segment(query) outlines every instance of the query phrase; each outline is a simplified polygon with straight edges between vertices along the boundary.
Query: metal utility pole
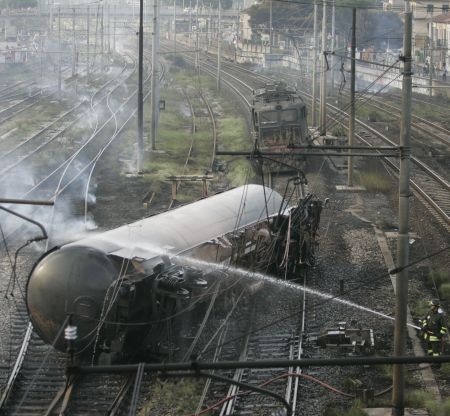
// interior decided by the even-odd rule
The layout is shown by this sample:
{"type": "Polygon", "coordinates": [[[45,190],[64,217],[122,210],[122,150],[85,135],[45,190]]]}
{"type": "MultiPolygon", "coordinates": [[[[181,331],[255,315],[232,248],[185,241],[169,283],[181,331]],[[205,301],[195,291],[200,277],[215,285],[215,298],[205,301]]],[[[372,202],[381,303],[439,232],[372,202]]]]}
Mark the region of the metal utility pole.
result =
{"type": "Polygon", "coordinates": [[[173,31],[174,49],[174,53],[176,53],[176,0],[174,0],[174,4],[173,17],[173,31]]]}
{"type": "Polygon", "coordinates": [[[322,32],[322,40],[321,73],[320,103],[321,104],[320,119],[320,135],[326,135],[326,68],[327,64],[326,55],[326,42],[327,38],[326,21],[326,3],[324,0],[323,7],[322,32]]]}
{"type": "MultiPolygon", "coordinates": [[[[53,1],[50,5],[49,18],[49,32],[52,33],[53,31],[53,1]]],[[[5,19],[5,23],[6,25],[6,21],[5,19]]],[[[6,36],[6,32],[5,30],[5,34],[6,36]]]]}
{"type": "Polygon", "coordinates": [[[60,101],[61,97],[61,75],[62,77],[61,70],[61,17],[60,8],[58,8],[58,98],[60,101]]]}
{"type": "Polygon", "coordinates": [[[156,150],[156,142],[158,119],[159,104],[158,95],[158,86],[159,64],[158,59],[159,37],[159,17],[158,0],[154,0],[153,23],[152,53],[152,67],[151,90],[151,109],[152,113],[151,126],[151,132],[152,150],[156,150]]]}
{"type": "Polygon", "coordinates": [[[236,64],[237,60],[237,51],[239,42],[240,26],[240,5],[238,2],[238,9],[236,27],[235,42],[235,46],[234,61],[236,64]]]}
{"type": "Polygon", "coordinates": [[[273,27],[272,29],[273,24],[272,7],[273,3],[272,0],[269,1],[270,6],[269,13],[269,53],[272,54],[273,35],[273,27]]]}
{"type": "MultiPolygon", "coordinates": [[[[189,33],[193,32],[192,31],[192,0],[189,0],[189,33]]],[[[189,38],[191,39],[191,37],[189,34],[189,38]]]]}
{"type": "Polygon", "coordinates": [[[212,5],[210,2],[209,7],[209,15],[208,30],[207,34],[208,36],[207,45],[208,49],[210,47],[212,43],[213,33],[213,26],[212,9],[212,5]]]}
{"type": "Polygon", "coordinates": [[[137,167],[137,171],[140,172],[142,171],[144,149],[143,128],[143,1],[145,0],[140,0],[139,9],[139,28],[138,53],[139,57],[138,68],[138,144],[137,167]]]}
{"type": "Polygon", "coordinates": [[[317,69],[317,58],[316,60],[317,54],[317,5],[316,0],[314,0],[314,27],[313,50],[313,69],[312,92],[311,116],[311,122],[312,126],[316,126],[316,104],[317,96],[316,98],[317,93],[316,88],[317,84],[316,79],[317,73],[316,75],[317,69]]]}
{"type": "MultiPolygon", "coordinates": [[[[400,164],[399,197],[399,226],[397,246],[397,262],[396,267],[402,270],[396,274],[396,297],[394,347],[394,356],[405,356],[406,342],[407,309],[408,297],[408,271],[406,267],[409,262],[409,232],[408,228],[409,216],[409,199],[411,195],[409,187],[410,175],[411,127],[412,68],[412,14],[409,0],[405,2],[404,27],[404,38],[403,43],[404,57],[402,89],[402,114],[400,136],[401,159],[400,164]]],[[[404,391],[405,385],[405,365],[395,363],[393,375],[393,390],[392,399],[394,416],[404,416],[405,396],[404,391]]]]}
{"type": "Polygon", "coordinates": [[[332,53],[331,58],[331,89],[333,93],[334,91],[334,81],[335,75],[334,64],[335,58],[334,60],[335,42],[335,31],[336,33],[335,26],[335,16],[336,0],[333,0],[332,7],[332,26],[331,33],[332,31],[331,44],[331,49],[332,53]]]}
{"type": "Polygon", "coordinates": [[[117,12],[117,7],[118,6],[114,5],[113,14],[114,12],[113,19],[113,50],[115,53],[116,49],[116,30],[117,12]]]}
{"type": "Polygon", "coordinates": [[[434,7],[431,3],[429,6],[430,16],[429,31],[430,29],[430,47],[429,45],[430,53],[429,78],[429,96],[432,97],[433,95],[433,87],[432,89],[433,83],[434,61],[433,57],[434,45],[434,41],[433,20],[433,15],[434,7]]]}
{"type": "Polygon", "coordinates": [[[87,82],[89,82],[90,70],[90,9],[88,5],[87,10],[87,38],[86,42],[87,42],[86,64],[87,82]]]}
{"type": "Polygon", "coordinates": [[[220,91],[221,75],[221,46],[222,42],[221,25],[221,1],[219,0],[218,9],[219,7],[218,14],[218,33],[217,40],[218,44],[217,51],[217,87],[216,85],[217,91],[220,91]]]}
{"type": "Polygon", "coordinates": [[[75,29],[76,11],[74,7],[73,10],[73,20],[72,24],[73,40],[73,52],[72,71],[72,77],[74,77],[76,73],[76,38],[75,29]]]}
{"type": "Polygon", "coordinates": [[[111,35],[111,7],[109,3],[107,6],[107,35],[108,33],[107,40],[107,45],[108,55],[111,51],[111,41],[110,43],[111,35]]]}
{"type": "Polygon", "coordinates": [[[195,68],[198,73],[199,71],[199,34],[198,27],[196,27],[195,36],[195,68]]]}
{"type": "Polygon", "coordinates": [[[101,32],[101,46],[100,44],[101,50],[101,72],[103,72],[104,58],[104,8],[102,4],[101,9],[101,20],[100,24],[101,24],[100,28],[101,32]]]}
{"type": "MultiPolygon", "coordinates": [[[[356,58],[356,8],[353,8],[352,13],[352,30],[351,53],[351,73],[350,96],[350,107],[349,128],[348,139],[349,153],[353,153],[351,148],[354,142],[355,118],[356,111],[355,110],[355,100],[356,58]]],[[[348,177],[347,186],[352,188],[353,184],[353,157],[350,155],[348,158],[348,177]]]]}

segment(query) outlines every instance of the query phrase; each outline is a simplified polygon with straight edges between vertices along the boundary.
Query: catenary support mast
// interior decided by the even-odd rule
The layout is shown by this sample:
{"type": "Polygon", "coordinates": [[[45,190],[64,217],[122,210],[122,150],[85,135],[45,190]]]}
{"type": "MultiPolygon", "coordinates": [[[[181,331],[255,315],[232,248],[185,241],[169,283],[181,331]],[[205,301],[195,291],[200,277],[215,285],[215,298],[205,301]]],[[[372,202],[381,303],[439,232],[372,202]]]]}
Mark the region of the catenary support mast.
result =
{"type": "Polygon", "coordinates": [[[326,49],[327,31],[326,24],[327,14],[326,1],[324,1],[323,4],[322,29],[322,36],[321,59],[321,76],[320,99],[320,135],[326,135],[326,80],[327,64],[326,49]]]}
{"type": "MultiPolygon", "coordinates": [[[[350,106],[348,140],[348,146],[352,148],[354,141],[355,119],[356,110],[355,107],[355,99],[356,57],[356,8],[353,8],[352,13],[352,32],[351,55],[351,74],[350,97],[350,106]]],[[[347,184],[349,187],[353,186],[353,157],[349,155],[348,160],[348,177],[347,184]]],[[[349,150],[350,154],[352,151],[350,148],[349,150]]]]}
{"type": "MultiPolygon", "coordinates": [[[[409,199],[411,195],[409,184],[410,177],[411,127],[411,102],[412,80],[412,15],[410,2],[406,0],[404,19],[404,38],[403,43],[404,57],[402,89],[402,114],[400,136],[400,145],[402,149],[400,164],[399,197],[399,226],[397,246],[397,268],[405,267],[396,276],[396,298],[394,348],[394,354],[398,357],[405,355],[406,342],[407,307],[408,297],[408,271],[407,267],[409,260],[409,199]]],[[[393,377],[393,390],[392,399],[394,416],[403,416],[405,401],[405,365],[395,363],[393,377]]]]}
{"type": "Polygon", "coordinates": [[[311,117],[311,122],[312,126],[316,127],[316,115],[317,85],[316,79],[317,75],[317,34],[317,5],[316,0],[314,0],[314,28],[313,33],[314,31],[313,46],[313,60],[312,64],[313,66],[312,94],[311,117]]]}
{"type": "Polygon", "coordinates": [[[137,167],[138,172],[142,171],[144,149],[143,128],[143,1],[145,0],[140,0],[139,17],[139,44],[138,49],[139,58],[138,81],[138,144],[137,167]]]}

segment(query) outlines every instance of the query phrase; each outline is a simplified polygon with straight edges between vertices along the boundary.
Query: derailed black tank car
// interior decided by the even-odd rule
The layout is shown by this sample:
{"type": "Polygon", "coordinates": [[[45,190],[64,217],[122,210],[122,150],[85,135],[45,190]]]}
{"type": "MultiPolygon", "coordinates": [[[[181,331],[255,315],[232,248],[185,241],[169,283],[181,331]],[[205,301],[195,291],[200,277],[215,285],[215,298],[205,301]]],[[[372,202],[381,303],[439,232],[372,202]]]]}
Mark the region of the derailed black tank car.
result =
{"type": "Polygon", "coordinates": [[[307,122],[307,112],[306,105],[295,89],[282,82],[278,82],[254,91],[253,95],[252,110],[252,118],[253,128],[258,142],[258,146],[262,149],[272,149],[275,147],[285,148],[287,146],[306,144],[310,138],[307,122]]]}

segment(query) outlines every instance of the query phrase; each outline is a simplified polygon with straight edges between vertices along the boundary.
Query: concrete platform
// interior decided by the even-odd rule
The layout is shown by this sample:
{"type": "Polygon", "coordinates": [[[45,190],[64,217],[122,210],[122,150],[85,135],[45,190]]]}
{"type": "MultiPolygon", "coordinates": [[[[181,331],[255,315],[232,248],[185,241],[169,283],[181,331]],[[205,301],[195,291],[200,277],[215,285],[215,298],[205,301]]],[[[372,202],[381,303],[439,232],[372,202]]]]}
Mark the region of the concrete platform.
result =
{"type": "MultiPolygon", "coordinates": [[[[365,408],[367,409],[362,409],[370,416],[391,416],[392,412],[392,408],[365,408]]],[[[405,409],[404,416],[429,416],[429,412],[425,409],[405,409]]]]}
{"type": "Polygon", "coordinates": [[[341,185],[337,185],[336,188],[337,191],[346,192],[362,192],[366,191],[366,188],[362,186],[353,186],[341,185]]]}

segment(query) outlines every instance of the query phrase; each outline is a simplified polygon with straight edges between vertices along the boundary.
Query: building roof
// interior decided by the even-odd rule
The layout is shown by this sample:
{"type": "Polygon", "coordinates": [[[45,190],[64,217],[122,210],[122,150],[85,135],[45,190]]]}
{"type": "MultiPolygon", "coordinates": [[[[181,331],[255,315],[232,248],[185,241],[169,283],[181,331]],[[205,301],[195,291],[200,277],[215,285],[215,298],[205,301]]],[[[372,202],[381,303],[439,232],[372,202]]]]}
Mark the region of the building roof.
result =
{"type": "Polygon", "coordinates": [[[445,13],[438,15],[432,18],[433,22],[438,23],[450,23],[450,13],[445,13]]]}

